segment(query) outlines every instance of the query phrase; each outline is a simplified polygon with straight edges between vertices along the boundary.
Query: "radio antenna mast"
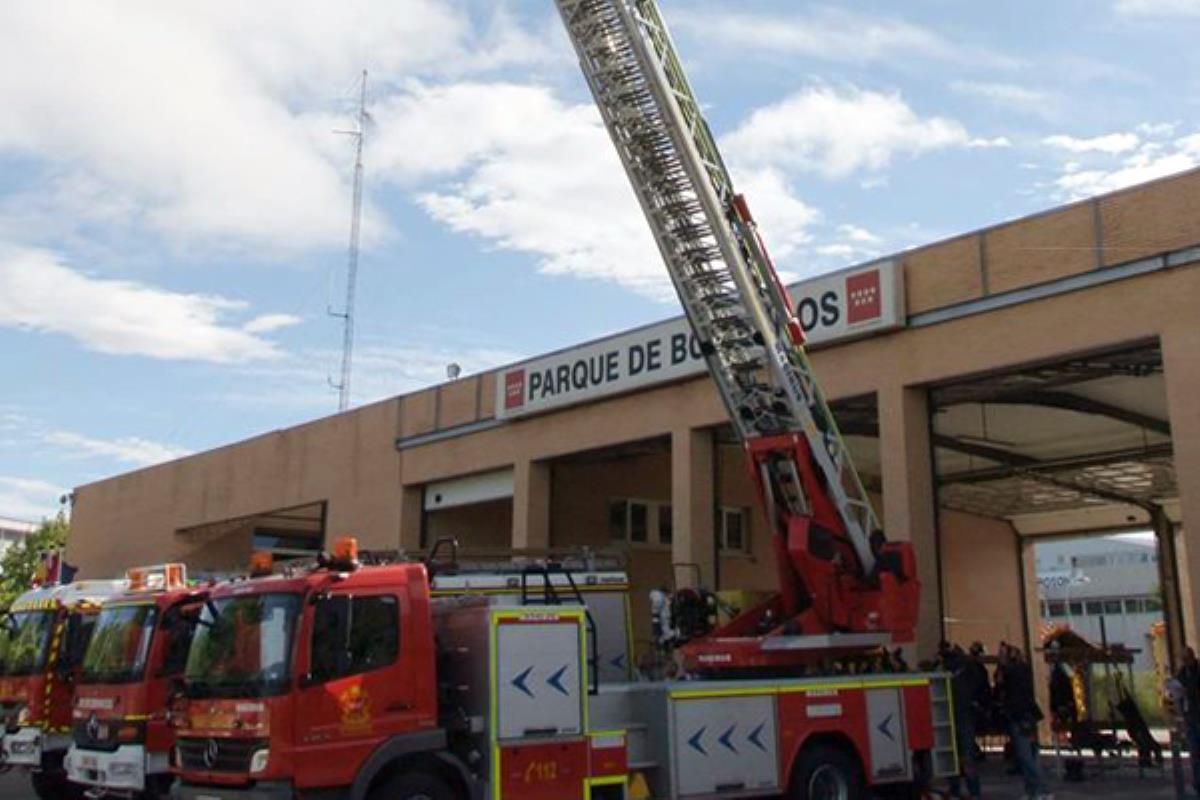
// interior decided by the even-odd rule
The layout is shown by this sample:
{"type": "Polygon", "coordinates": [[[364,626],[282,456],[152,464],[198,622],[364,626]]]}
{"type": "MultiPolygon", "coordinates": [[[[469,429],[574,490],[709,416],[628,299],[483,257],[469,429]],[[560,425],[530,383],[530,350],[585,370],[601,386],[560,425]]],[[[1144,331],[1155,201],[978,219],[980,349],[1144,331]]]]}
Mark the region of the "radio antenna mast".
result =
{"type": "Polygon", "coordinates": [[[367,69],[362,71],[356,130],[335,132],[350,136],[355,140],[355,158],[351,225],[348,252],[345,305],[340,313],[330,308],[327,313],[343,320],[343,341],[340,379],[337,383],[329,382],[339,393],[338,411],[345,411],[349,407],[354,336],[354,318],[359,251],[363,179],[363,153],[366,128],[369,118],[366,108],[367,69]]]}

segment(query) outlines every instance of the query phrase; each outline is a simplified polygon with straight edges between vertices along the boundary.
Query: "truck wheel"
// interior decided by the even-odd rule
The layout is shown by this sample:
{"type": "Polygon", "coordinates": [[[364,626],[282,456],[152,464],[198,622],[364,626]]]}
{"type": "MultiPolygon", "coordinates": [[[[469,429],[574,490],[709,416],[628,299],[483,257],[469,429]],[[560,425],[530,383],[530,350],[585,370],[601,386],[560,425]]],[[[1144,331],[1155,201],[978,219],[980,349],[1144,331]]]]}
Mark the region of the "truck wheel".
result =
{"type": "Polygon", "coordinates": [[[369,800],[459,800],[453,789],[438,776],[424,772],[408,772],[394,776],[370,795],[369,800]]]}
{"type": "Polygon", "coordinates": [[[804,750],[799,757],[793,775],[789,800],[860,800],[866,796],[862,772],[856,760],[842,749],[831,745],[815,745],[804,750]]]}

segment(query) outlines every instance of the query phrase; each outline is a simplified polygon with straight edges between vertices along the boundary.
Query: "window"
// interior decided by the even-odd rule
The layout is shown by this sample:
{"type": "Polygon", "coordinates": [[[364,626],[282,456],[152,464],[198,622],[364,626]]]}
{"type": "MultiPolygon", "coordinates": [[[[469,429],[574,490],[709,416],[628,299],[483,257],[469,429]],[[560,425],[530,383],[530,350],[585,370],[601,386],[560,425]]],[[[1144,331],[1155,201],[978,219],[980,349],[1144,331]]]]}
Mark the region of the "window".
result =
{"type": "Polygon", "coordinates": [[[1139,600],[1135,599],[1126,599],[1124,602],[1124,610],[1126,614],[1133,614],[1140,613],[1141,609],[1141,604],[1139,600]]]}
{"type": "Polygon", "coordinates": [[[190,645],[194,636],[200,609],[195,607],[191,608],[176,607],[169,610],[164,617],[162,624],[162,631],[168,638],[163,663],[160,671],[160,675],[172,675],[181,674],[185,669],[190,645]]]}
{"type": "Polygon", "coordinates": [[[1085,604],[1085,610],[1087,615],[1092,616],[1099,616],[1103,614],[1103,604],[1099,601],[1087,601],[1085,604]]]}
{"type": "Polygon", "coordinates": [[[1120,600],[1106,600],[1104,603],[1104,614],[1117,615],[1121,613],[1122,608],[1122,604],[1120,600]]]}
{"type": "Polygon", "coordinates": [[[610,538],[614,541],[643,546],[659,546],[670,547],[673,539],[672,508],[670,504],[661,504],[643,500],[622,499],[609,502],[609,524],[610,538]]]}
{"type": "Polygon", "coordinates": [[[610,539],[616,541],[625,542],[628,537],[627,521],[628,513],[628,505],[626,500],[616,500],[609,503],[609,531],[610,539]]]}
{"type": "Polygon", "coordinates": [[[398,656],[399,642],[399,619],[397,598],[389,595],[366,596],[332,595],[319,600],[315,608],[310,670],[313,680],[319,682],[371,671],[393,663],[398,656]]]}
{"type": "Polygon", "coordinates": [[[1066,612],[1066,608],[1064,602],[1049,602],[1047,605],[1047,616],[1052,618],[1065,616],[1066,612]]]}
{"type": "Polygon", "coordinates": [[[739,508],[721,508],[718,519],[718,538],[721,551],[744,553],[750,552],[750,548],[747,510],[739,508]]]}
{"type": "Polygon", "coordinates": [[[1162,608],[1161,601],[1157,598],[1146,598],[1143,602],[1143,608],[1146,613],[1156,613],[1161,612],[1162,608]]]}
{"type": "Polygon", "coordinates": [[[665,545],[670,545],[673,541],[673,520],[672,515],[673,511],[671,505],[659,505],[657,508],[658,526],[658,543],[665,545]]]}
{"type": "Polygon", "coordinates": [[[638,502],[629,502],[629,541],[635,543],[646,543],[648,539],[648,508],[646,504],[638,502]]]}
{"type": "Polygon", "coordinates": [[[1070,602],[1068,606],[1069,612],[1069,616],[1082,616],[1083,612],[1082,602],[1070,602]]]}

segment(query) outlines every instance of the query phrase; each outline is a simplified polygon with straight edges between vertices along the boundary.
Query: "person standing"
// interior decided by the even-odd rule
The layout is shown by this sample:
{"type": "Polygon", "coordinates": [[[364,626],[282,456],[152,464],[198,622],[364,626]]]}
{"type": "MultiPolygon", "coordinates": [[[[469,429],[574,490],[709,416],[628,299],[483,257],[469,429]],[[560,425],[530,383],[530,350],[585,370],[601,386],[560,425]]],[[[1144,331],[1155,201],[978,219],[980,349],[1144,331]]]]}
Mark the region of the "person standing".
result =
{"type": "Polygon", "coordinates": [[[1182,712],[1188,749],[1191,762],[1193,788],[1200,795],[1200,663],[1193,648],[1189,647],[1184,650],[1181,668],[1175,676],[1179,683],[1183,708],[1182,712]]]}
{"type": "Polygon", "coordinates": [[[955,732],[960,771],[950,782],[950,797],[961,798],[962,782],[966,783],[967,797],[977,800],[981,797],[981,785],[975,753],[977,724],[980,711],[980,698],[987,693],[987,676],[984,672],[982,685],[970,659],[959,647],[948,648],[941,655],[941,668],[950,674],[952,682],[955,732]]]}
{"type": "Polygon", "coordinates": [[[1048,790],[1044,776],[1039,763],[1036,743],[1037,725],[1041,718],[1041,713],[1037,705],[1034,693],[1032,670],[1020,651],[1008,645],[1000,650],[999,657],[999,670],[1002,675],[1001,686],[1001,702],[1011,746],[1024,781],[1026,796],[1035,800],[1052,800],[1053,796],[1048,790]]]}

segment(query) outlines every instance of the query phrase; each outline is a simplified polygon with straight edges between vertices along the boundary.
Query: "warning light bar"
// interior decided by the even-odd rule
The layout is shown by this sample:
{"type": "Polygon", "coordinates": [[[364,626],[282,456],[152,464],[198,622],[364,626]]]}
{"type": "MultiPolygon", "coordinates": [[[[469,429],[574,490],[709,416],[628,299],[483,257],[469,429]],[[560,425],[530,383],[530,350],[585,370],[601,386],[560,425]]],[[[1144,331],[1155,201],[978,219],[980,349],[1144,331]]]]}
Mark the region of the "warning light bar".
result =
{"type": "Polygon", "coordinates": [[[250,577],[260,577],[272,574],[274,566],[274,557],[272,553],[268,551],[256,551],[251,554],[250,567],[250,577]]]}

